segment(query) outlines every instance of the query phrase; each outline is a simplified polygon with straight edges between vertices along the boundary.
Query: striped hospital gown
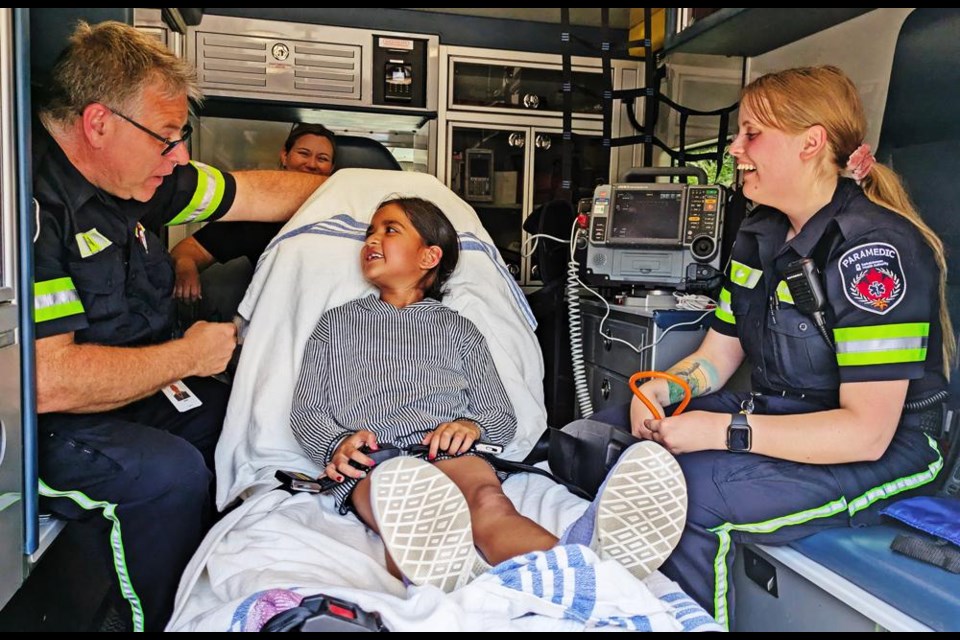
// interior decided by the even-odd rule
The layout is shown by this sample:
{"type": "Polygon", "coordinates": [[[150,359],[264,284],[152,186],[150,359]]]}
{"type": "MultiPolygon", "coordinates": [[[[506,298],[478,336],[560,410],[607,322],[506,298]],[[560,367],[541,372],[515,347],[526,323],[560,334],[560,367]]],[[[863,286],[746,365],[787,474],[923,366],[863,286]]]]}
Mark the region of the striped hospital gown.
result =
{"type": "MultiPolygon", "coordinates": [[[[400,310],[372,295],[325,312],[307,343],[294,396],[291,417],[292,432],[307,455],[319,465],[326,465],[342,436],[364,429],[374,432],[379,442],[403,446],[420,443],[423,437],[442,423],[461,418],[473,419],[484,431],[483,441],[505,445],[515,436],[517,424],[513,408],[500,379],[484,337],[472,322],[430,297],[400,310]]],[[[334,490],[338,504],[348,495],[354,484],[348,481],[334,490]]]]}

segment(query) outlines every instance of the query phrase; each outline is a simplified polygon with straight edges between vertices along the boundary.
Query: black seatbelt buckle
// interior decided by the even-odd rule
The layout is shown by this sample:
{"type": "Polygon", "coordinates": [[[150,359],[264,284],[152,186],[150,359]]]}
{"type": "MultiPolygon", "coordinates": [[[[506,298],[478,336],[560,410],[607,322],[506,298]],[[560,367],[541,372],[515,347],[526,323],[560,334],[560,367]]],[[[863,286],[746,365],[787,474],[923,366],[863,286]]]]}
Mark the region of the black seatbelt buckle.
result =
{"type": "Polygon", "coordinates": [[[319,479],[313,478],[306,474],[300,472],[284,470],[277,470],[274,477],[282,482],[282,487],[291,492],[298,492],[319,493],[323,490],[319,479]]]}

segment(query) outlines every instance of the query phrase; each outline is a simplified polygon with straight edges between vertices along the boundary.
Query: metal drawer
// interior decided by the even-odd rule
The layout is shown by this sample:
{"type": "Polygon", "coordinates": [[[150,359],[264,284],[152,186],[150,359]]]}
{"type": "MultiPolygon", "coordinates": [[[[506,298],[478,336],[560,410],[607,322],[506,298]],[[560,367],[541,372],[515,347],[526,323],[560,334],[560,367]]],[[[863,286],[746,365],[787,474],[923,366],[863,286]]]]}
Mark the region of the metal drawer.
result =
{"type": "Polygon", "coordinates": [[[627,379],[603,368],[588,364],[586,368],[586,372],[594,411],[596,412],[611,406],[624,406],[629,404],[633,395],[629,388],[627,379]]]}
{"type": "MultiPolygon", "coordinates": [[[[593,356],[587,359],[627,378],[643,368],[643,362],[649,361],[648,353],[639,354],[624,344],[607,339],[595,334],[595,338],[593,356]]],[[[639,324],[632,324],[608,318],[603,327],[603,335],[615,337],[625,341],[641,349],[647,342],[647,323],[639,324]]]]}

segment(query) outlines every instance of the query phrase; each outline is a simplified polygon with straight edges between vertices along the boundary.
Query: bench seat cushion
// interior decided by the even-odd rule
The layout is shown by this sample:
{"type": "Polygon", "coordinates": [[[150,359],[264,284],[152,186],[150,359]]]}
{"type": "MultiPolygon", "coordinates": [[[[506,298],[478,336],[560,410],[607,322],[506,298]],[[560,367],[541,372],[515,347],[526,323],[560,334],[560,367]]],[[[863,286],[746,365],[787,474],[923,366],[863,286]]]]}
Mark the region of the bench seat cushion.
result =
{"type": "Polygon", "coordinates": [[[790,544],[798,551],[908,615],[937,631],[960,631],[960,575],[900,554],[890,550],[890,544],[897,535],[911,531],[907,528],[892,523],[864,528],[839,528],[820,533],[790,544]]]}

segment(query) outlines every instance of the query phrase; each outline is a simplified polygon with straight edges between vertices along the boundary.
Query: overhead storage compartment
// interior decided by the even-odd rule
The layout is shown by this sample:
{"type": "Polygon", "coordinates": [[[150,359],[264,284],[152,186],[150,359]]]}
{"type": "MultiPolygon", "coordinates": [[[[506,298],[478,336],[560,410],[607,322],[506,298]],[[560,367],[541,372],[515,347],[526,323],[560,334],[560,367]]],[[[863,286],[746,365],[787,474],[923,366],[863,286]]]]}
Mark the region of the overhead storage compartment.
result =
{"type": "Polygon", "coordinates": [[[196,65],[202,90],[209,97],[248,98],[296,103],[311,107],[343,107],[435,115],[437,103],[439,37],[433,35],[386,32],[288,22],[247,19],[206,14],[198,26],[187,29],[187,56],[196,65]]]}
{"type": "Polygon", "coordinates": [[[362,47],[355,45],[344,45],[327,42],[309,42],[297,40],[198,32],[196,65],[203,89],[222,89],[259,90],[268,94],[323,97],[361,101],[361,67],[362,47]]]}

